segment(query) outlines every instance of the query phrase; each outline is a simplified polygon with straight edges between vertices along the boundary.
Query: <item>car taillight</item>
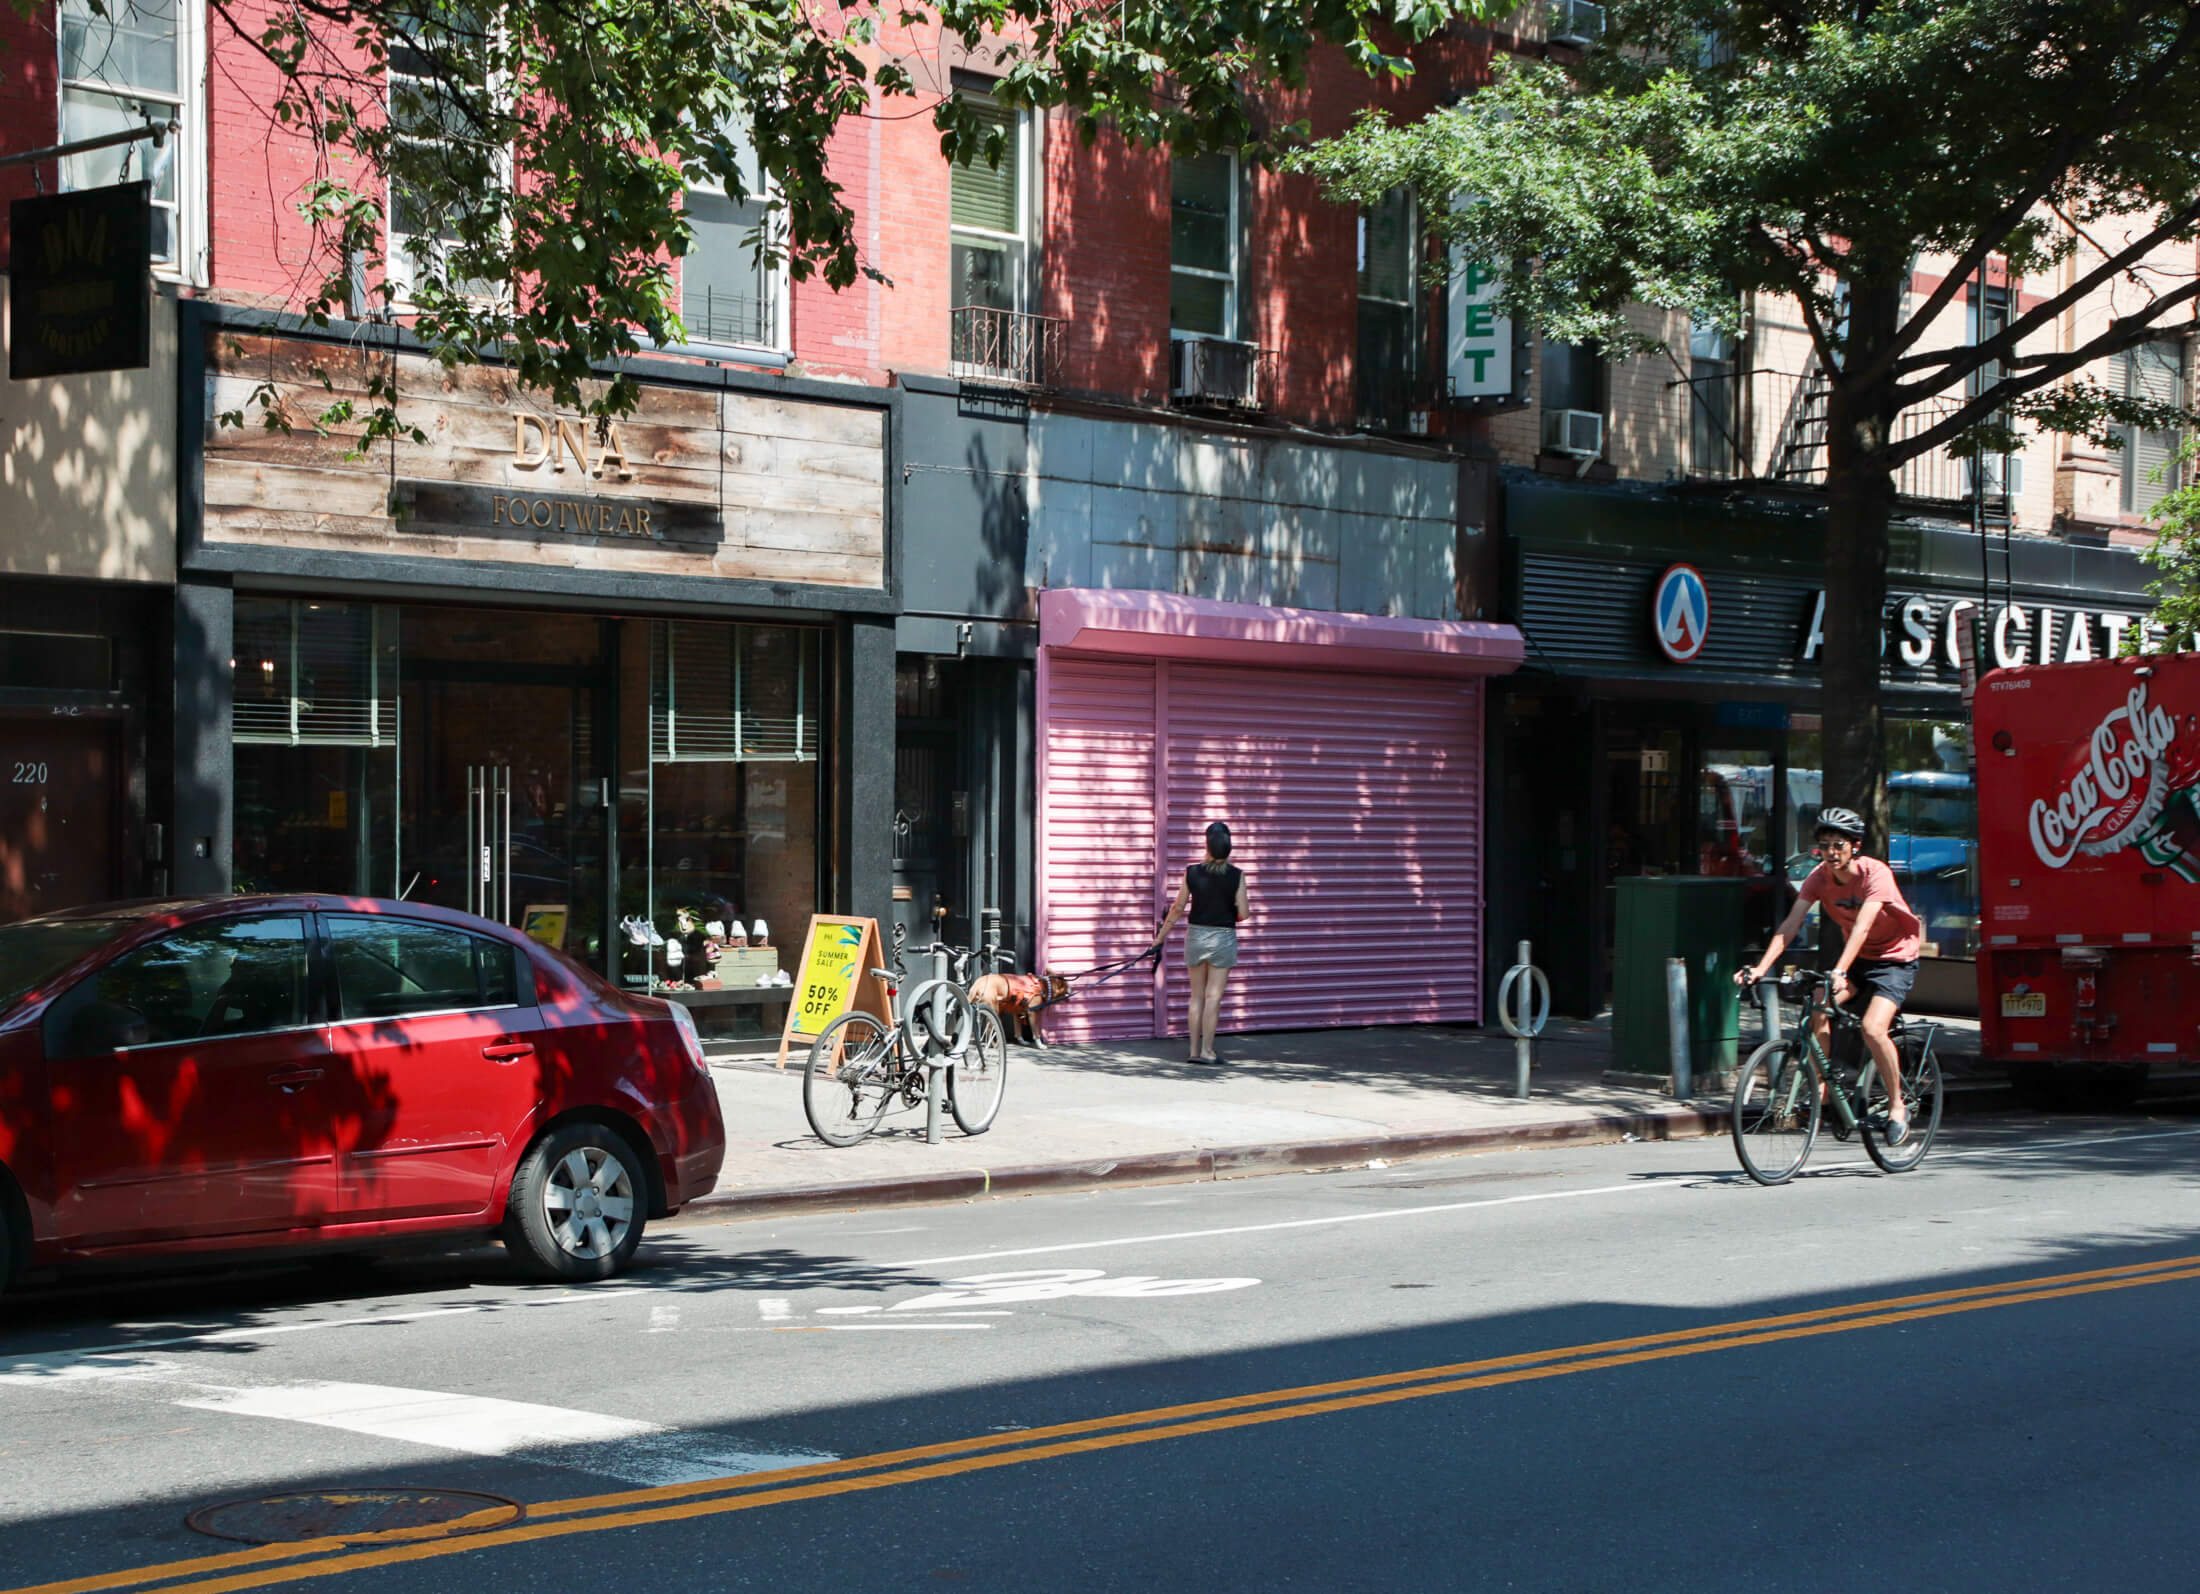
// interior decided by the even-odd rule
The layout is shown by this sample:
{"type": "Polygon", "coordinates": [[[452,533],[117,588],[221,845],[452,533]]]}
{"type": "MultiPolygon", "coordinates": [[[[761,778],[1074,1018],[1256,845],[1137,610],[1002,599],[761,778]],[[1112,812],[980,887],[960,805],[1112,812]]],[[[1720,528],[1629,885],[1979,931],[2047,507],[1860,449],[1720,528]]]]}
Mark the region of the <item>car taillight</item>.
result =
{"type": "Polygon", "coordinates": [[[679,1002],[667,1002],[669,1009],[681,1036],[684,1048],[691,1063],[707,1077],[708,1065],[696,1023],[691,1013],[679,1002]]]}

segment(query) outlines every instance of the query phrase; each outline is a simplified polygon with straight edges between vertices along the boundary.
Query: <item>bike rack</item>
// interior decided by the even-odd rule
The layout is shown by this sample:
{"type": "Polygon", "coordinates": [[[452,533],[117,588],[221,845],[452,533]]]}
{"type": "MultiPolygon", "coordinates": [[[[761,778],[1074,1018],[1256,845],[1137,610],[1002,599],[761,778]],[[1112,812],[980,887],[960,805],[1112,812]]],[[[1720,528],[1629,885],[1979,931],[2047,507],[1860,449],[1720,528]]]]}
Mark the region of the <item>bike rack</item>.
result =
{"type": "Polygon", "coordinates": [[[1532,944],[1524,940],[1516,944],[1517,961],[1503,977],[1496,997],[1500,1021],[1506,1032],[1515,1038],[1516,1098],[1529,1098],[1534,1042],[1547,1023],[1550,1006],[1550,991],[1546,976],[1532,964],[1532,944]]]}

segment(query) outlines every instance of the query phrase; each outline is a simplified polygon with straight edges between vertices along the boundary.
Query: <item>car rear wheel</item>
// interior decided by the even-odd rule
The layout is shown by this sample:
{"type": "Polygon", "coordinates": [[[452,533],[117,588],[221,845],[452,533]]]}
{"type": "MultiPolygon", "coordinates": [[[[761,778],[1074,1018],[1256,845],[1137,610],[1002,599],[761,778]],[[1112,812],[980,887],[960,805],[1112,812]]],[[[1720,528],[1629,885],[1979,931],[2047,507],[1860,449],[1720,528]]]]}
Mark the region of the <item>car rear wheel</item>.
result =
{"type": "Polygon", "coordinates": [[[533,1273],[553,1280],[581,1281],[608,1278],[627,1267],[642,1237],[648,1206],[646,1175],[635,1150],[623,1135],[599,1123],[575,1123],[550,1131],[529,1150],[514,1178],[503,1236],[508,1249],[533,1273]]]}

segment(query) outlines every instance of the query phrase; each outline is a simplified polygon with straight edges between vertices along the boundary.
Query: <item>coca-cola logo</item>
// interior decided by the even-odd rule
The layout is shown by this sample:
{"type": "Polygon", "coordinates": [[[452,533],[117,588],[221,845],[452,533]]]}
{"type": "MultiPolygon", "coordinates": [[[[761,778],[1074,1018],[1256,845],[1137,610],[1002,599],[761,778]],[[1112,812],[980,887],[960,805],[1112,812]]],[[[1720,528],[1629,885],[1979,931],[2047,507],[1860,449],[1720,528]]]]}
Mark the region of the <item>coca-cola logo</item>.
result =
{"type": "Polygon", "coordinates": [[[2168,772],[2161,759],[2177,734],[2174,721],[2161,707],[2149,703],[2146,682],[2133,685],[2123,705],[2106,714],[2089,739],[2074,752],[2063,773],[2060,793],[2052,803],[2037,798],[2029,810],[2029,831],[2037,855],[2048,867],[2061,868],[2081,851],[2098,856],[2130,844],[2167,798],[2168,772]]]}

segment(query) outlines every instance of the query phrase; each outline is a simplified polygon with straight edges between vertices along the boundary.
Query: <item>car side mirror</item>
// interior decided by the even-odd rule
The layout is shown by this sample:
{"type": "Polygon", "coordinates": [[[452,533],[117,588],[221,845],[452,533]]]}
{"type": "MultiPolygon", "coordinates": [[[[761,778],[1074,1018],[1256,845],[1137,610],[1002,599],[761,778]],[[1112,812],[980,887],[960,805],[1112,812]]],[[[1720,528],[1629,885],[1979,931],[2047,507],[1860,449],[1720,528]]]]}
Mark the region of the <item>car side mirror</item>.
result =
{"type": "Polygon", "coordinates": [[[145,1016],[136,1009],[117,1003],[94,1000],[65,1015],[55,1045],[50,1047],[50,1056],[77,1057],[96,1055],[147,1043],[150,1038],[150,1026],[145,1016]]]}

